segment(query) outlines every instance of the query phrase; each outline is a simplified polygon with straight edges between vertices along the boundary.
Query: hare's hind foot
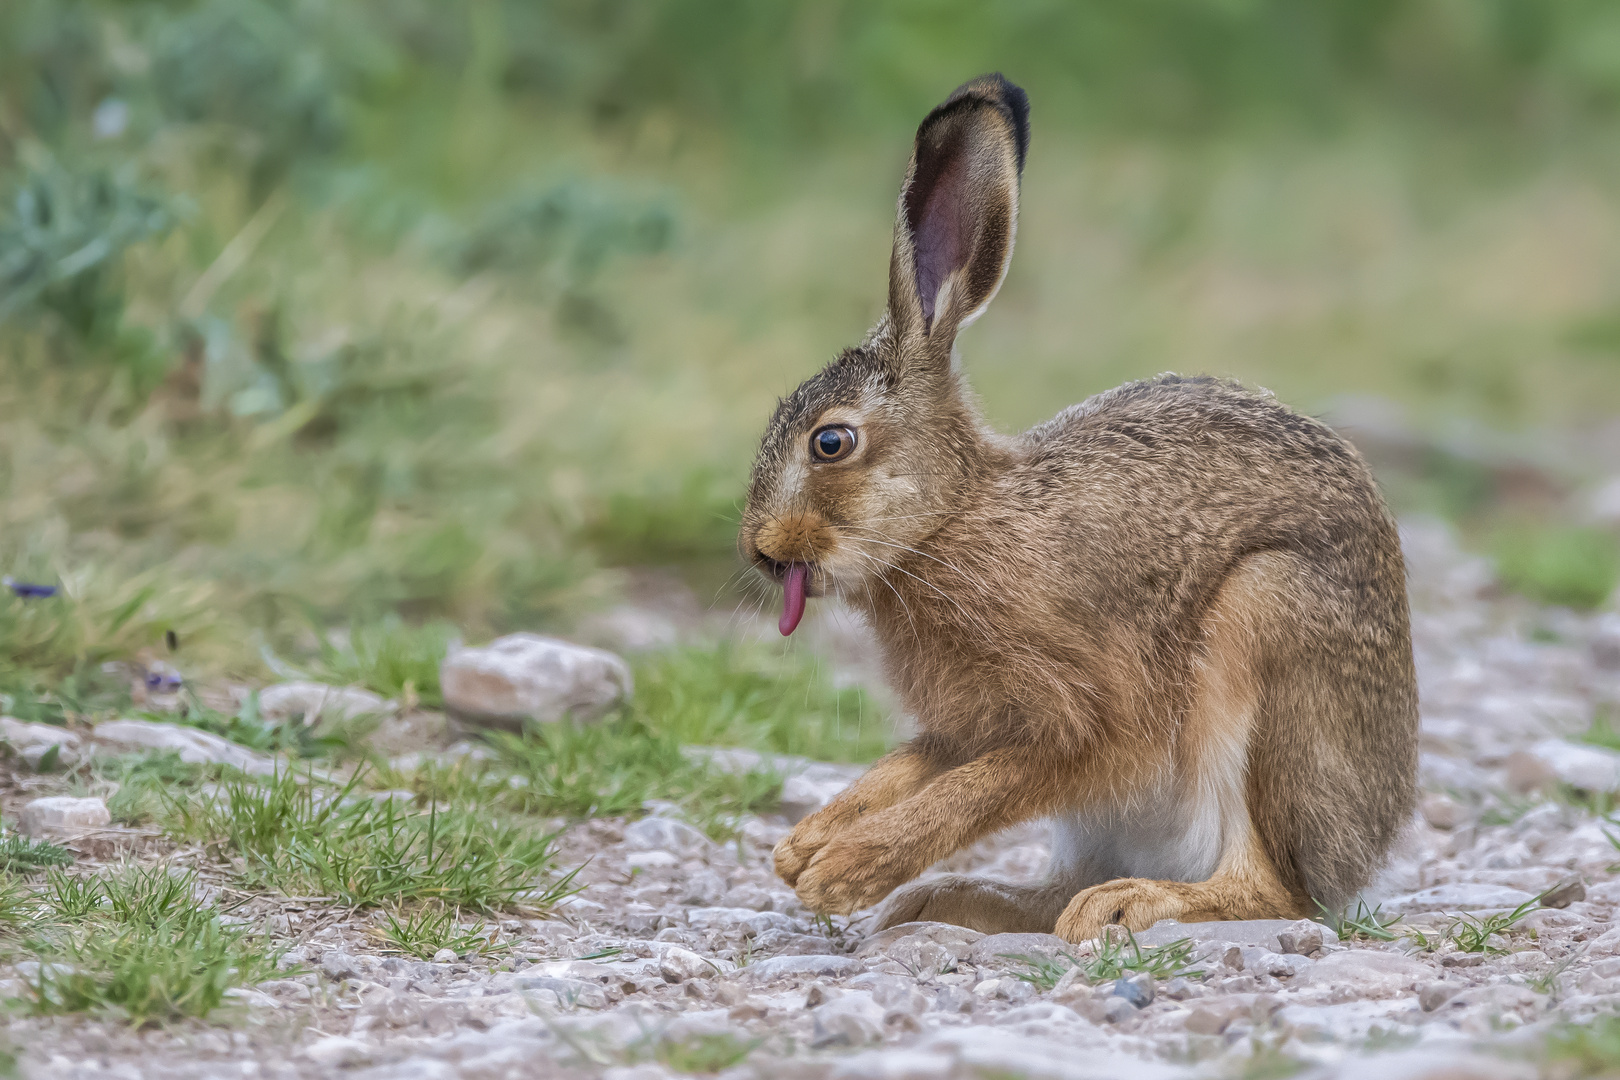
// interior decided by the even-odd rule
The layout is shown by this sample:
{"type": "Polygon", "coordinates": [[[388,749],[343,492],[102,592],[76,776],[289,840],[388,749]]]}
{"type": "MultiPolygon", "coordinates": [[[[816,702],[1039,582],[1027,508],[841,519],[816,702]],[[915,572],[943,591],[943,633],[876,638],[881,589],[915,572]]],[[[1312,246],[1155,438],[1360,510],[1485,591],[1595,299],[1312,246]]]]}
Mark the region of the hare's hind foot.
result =
{"type": "Polygon", "coordinates": [[[1117,879],[1085,889],[1073,897],[1056,922],[1055,934],[1076,943],[1099,938],[1108,926],[1119,925],[1138,933],[1165,919],[1193,922],[1307,917],[1309,904],[1306,897],[1284,885],[1256,841],[1252,841],[1234,858],[1224,860],[1221,868],[1208,880],[1194,883],[1130,878],[1117,879]]]}
{"type": "Polygon", "coordinates": [[[900,889],[887,900],[878,915],[877,931],[910,922],[941,922],[964,927],[988,934],[1014,932],[1050,933],[1072,893],[1059,884],[1020,885],[983,878],[952,874],[918,882],[900,889]]]}

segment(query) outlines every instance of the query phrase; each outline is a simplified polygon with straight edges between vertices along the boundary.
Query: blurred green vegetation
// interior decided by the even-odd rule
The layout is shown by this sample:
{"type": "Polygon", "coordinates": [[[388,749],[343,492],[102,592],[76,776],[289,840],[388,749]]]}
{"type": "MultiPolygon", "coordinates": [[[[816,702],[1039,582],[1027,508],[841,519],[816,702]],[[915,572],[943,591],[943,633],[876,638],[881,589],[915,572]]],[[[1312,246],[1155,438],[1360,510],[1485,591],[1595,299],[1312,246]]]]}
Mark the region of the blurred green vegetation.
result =
{"type": "MultiPolygon", "coordinates": [[[[46,602],[0,597],[0,690],[20,699],[178,633],[192,669],[257,677],[266,651],[432,702],[423,656],[455,626],[471,640],[512,627],[561,627],[614,592],[613,566],[676,562],[707,583],[732,570],[731,534],[753,441],[773,400],[866,328],[882,302],[893,200],[914,123],[955,83],[994,68],[1027,85],[1036,107],[1019,254],[994,312],[963,337],[965,360],[994,423],[1021,426],[1120,380],[1170,368],[1238,375],[1312,411],[1354,393],[1405,403],[1422,432],[1583,430],[1620,412],[1620,9],[1594,0],[1156,0],[1150,3],[641,3],[600,0],[10,0],[0,14],[0,571],[64,588],[46,602]],[[338,646],[308,628],[393,618],[395,632],[338,646]]],[[[1446,512],[1499,556],[1508,583],[1551,601],[1591,605],[1613,576],[1615,537],[1601,530],[1497,541],[1496,493],[1470,460],[1439,452],[1392,489],[1406,508],[1446,512]]]]}
{"type": "Polygon", "coordinates": [[[687,745],[742,746],[766,752],[798,755],[821,761],[864,762],[878,758],[894,741],[892,728],[881,708],[860,687],[837,687],[823,670],[762,648],[723,644],[716,648],[687,647],[644,656],[635,666],[635,714],[644,723],[687,745]]]}
{"type": "Polygon", "coordinates": [[[1593,528],[1523,524],[1498,531],[1492,546],[1502,584],[1541,602],[1581,608],[1600,606],[1620,585],[1620,548],[1611,532],[1593,528]]]}

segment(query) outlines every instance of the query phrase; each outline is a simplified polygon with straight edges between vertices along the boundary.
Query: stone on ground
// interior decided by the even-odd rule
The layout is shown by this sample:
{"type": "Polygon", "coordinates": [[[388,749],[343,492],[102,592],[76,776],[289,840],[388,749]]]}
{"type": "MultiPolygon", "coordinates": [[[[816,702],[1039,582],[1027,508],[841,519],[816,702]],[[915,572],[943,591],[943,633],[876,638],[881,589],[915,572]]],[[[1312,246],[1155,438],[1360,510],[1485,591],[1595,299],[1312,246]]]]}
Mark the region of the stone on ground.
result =
{"type": "Polygon", "coordinates": [[[1566,784],[1579,790],[1602,793],[1620,790],[1620,754],[1602,747],[1576,744],[1563,739],[1543,739],[1510,756],[1508,763],[1510,785],[1521,791],[1535,790],[1551,782],[1566,784]]]}
{"type": "Polygon", "coordinates": [[[4,741],[31,768],[37,769],[52,749],[56,748],[56,761],[62,765],[70,765],[79,761],[81,741],[77,735],[62,728],[42,723],[29,723],[10,717],[0,717],[0,741],[4,741]]]}
{"type": "Polygon", "coordinates": [[[246,748],[212,733],[180,725],[132,719],[121,719],[97,724],[92,731],[92,737],[101,748],[118,752],[142,750],[173,751],[187,764],[222,764],[256,775],[268,775],[276,770],[274,759],[246,748]]]}
{"type": "Polygon", "coordinates": [[[441,689],[447,710],[466,721],[514,727],[526,720],[553,722],[568,718],[583,720],[598,718],[632,695],[632,679],[628,665],[613,653],[535,634],[519,633],[500,638],[486,646],[456,649],[447,656],[441,667],[441,689]]]}
{"type": "Polygon", "coordinates": [[[259,691],[258,706],[260,717],[270,723],[280,723],[292,720],[310,727],[323,720],[341,722],[367,716],[387,716],[397,711],[398,705],[370,691],[357,687],[336,687],[317,682],[296,681],[269,686],[259,691]]]}
{"type": "Polygon", "coordinates": [[[111,818],[105,802],[100,798],[91,797],[81,798],[58,796],[34,799],[22,807],[19,816],[19,828],[24,834],[36,837],[110,826],[111,818]]]}

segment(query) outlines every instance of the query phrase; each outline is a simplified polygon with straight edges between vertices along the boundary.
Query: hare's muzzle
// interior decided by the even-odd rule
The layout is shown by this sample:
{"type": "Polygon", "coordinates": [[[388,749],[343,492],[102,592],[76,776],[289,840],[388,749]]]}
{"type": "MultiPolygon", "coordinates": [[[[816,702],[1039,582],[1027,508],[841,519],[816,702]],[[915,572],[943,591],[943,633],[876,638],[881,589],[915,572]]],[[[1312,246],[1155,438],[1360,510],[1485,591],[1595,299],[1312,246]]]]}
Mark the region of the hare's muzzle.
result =
{"type": "Polygon", "coordinates": [[[766,516],[757,526],[745,529],[742,541],[743,551],[761,571],[783,585],[785,602],[778,629],[784,636],[791,635],[802,619],[806,599],[815,585],[815,572],[839,546],[837,534],[821,514],[808,509],[766,516]]]}

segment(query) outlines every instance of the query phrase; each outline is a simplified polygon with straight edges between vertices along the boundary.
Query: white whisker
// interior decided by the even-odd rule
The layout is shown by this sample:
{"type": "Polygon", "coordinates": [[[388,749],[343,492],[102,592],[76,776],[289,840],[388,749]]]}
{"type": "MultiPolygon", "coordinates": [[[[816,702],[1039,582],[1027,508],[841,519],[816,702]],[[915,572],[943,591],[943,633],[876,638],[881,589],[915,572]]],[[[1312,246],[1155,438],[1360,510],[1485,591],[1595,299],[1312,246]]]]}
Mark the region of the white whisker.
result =
{"type": "Polygon", "coordinates": [[[935,562],[951,570],[968,581],[982,588],[988,588],[983,581],[967,573],[953,564],[928,553],[910,546],[866,536],[855,536],[857,542],[874,543],[903,550],[935,562]]]}

